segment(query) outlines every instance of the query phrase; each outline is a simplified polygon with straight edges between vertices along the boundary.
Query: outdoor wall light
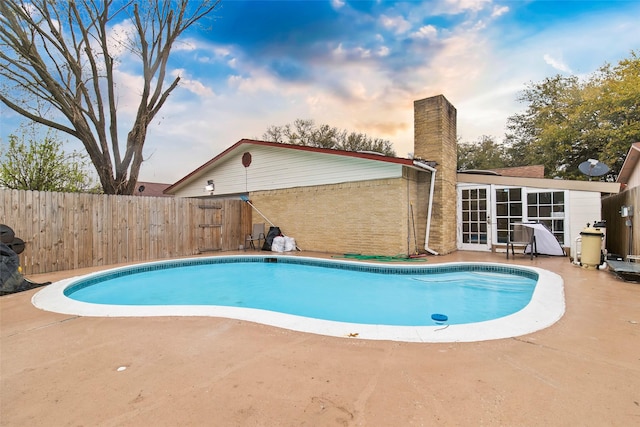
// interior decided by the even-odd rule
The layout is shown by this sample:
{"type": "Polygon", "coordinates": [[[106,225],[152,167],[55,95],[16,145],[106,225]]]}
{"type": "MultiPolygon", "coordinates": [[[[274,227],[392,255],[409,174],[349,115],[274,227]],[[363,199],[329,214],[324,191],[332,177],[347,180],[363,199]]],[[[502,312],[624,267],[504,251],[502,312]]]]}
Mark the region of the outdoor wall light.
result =
{"type": "Polygon", "coordinates": [[[215,188],[214,182],[213,180],[209,180],[208,179],[207,184],[205,187],[205,191],[213,192],[215,188]]]}

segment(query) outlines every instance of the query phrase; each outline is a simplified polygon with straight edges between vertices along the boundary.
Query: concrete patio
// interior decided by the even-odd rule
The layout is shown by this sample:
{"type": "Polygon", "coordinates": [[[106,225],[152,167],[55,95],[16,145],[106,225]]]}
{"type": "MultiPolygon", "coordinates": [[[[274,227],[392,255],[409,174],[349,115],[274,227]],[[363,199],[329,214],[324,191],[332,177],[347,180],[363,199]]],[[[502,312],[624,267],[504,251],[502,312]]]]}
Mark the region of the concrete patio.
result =
{"type": "MultiPolygon", "coordinates": [[[[319,336],[225,318],[183,317],[145,318],[89,318],[40,311],[30,304],[36,290],[0,297],[0,425],[5,426],[334,426],[444,426],[537,426],[541,425],[620,426],[640,425],[640,284],[624,282],[605,271],[580,269],[565,258],[542,257],[531,260],[523,255],[507,262],[501,254],[458,252],[447,256],[428,257],[428,264],[457,261],[503,262],[547,268],[565,278],[566,314],[550,328],[520,337],[475,343],[421,344],[319,336]]],[[[90,272],[77,270],[29,277],[36,281],[57,280],[90,272]]]]}

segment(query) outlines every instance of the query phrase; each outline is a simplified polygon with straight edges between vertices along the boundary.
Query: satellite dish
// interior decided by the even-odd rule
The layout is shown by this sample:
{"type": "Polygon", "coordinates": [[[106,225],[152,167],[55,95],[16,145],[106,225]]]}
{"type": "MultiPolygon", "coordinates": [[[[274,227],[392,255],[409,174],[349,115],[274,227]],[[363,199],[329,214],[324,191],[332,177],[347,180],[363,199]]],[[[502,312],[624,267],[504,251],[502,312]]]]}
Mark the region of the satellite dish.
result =
{"type": "Polygon", "coordinates": [[[583,174],[588,175],[590,180],[592,176],[598,177],[604,175],[610,171],[609,167],[603,163],[594,159],[590,159],[586,161],[579,164],[578,168],[583,174]]]}

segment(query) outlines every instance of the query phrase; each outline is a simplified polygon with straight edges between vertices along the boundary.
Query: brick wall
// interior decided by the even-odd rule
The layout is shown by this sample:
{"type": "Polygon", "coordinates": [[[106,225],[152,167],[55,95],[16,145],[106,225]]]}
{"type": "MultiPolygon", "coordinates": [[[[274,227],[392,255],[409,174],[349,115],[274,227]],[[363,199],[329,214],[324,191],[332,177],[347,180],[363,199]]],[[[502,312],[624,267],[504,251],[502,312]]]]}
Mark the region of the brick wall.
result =
{"type": "Polygon", "coordinates": [[[425,253],[425,238],[428,213],[428,206],[431,174],[426,172],[419,172],[416,170],[407,168],[404,172],[404,177],[407,181],[406,185],[409,189],[408,193],[410,198],[409,217],[409,243],[410,253],[425,253]]]}
{"type": "MultiPolygon", "coordinates": [[[[304,187],[256,192],[251,194],[251,202],[272,222],[281,228],[283,234],[294,237],[298,246],[303,250],[336,253],[354,253],[384,255],[408,254],[407,244],[411,243],[410,252],[414,251],[413,232],[409,233],[410,227],[407,198],[408,191],[406,178],[397,178],[318,186],[304,187]]],[[[253,223],[263,222],[263,219],[257,212],[253,212],[253,223]]],[[[412,183],[408,189],[414,192],[412,183]]],[[[425,215],[420,210],[416,215],[425,215]]]]}
{"type": "Polygon", "coordinates": [[[456,129],[457,111],[443,95],[414,101],[414,157],[437,162],[436,184],[434,194],[432,224],[430,239],[430,247],[442,254],[450,253],[456,250],[456,202],[457,196],[456,189],[457,143],[456,129]]]}

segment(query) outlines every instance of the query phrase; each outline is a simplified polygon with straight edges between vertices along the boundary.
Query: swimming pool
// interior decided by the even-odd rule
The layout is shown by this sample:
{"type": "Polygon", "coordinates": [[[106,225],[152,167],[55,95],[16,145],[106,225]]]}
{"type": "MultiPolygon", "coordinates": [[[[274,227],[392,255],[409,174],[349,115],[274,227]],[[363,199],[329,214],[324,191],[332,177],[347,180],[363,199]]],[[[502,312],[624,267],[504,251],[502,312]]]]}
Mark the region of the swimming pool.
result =
{"type": "Polygon", "coordinates": [[[33,304],[45,310],[88,316],[219,316],[251,321],[301,331],[327,335],[403,341],[476,341],[520,335],[547,327],[556,322],[564,312],[564,300],[561,277],[545,270],[490,263],[462,263],[427,265],[388,265],[292,256],[220,256],[151,263],[105,271],[56,283],[34,295],[33,304]],[[489,310],[470,310],[467,303],[463,313],[449,302],[462,298],[462,291],[469,293],[477,307],[489,310]],[[233,288],[218,292],[219,279],[228,274],[234,275],[233,288]],[[506,296],[517,301],[507,304],[506,312],[494,312],[495,301],[506,296]],[[172,273],[175,286],[161,289],[153,284],[172,273]],[[431,318],[432,313],[443,313],[449,316],[448,322],[436,323],[431,318]],[[461,275],[473,275],[481,282],[469,287],[461,275]],[[293,275],[301,287],[293,288],[291,283],[278,287],[287,277],[293,275]],[[355,292],[347,291],[347,282],[359,282],[355,292]],[[392,292],[385,291],[385,282],[396,281],[392,292]],[[268,298],[266,304],[263,297],[270,292],[278,294],[278,299],[268,298]],[[481,317],[466,318],[468,313],[481,312],[481,317]],[[435,296],[445,291],[440,299],[435,296]]]}

